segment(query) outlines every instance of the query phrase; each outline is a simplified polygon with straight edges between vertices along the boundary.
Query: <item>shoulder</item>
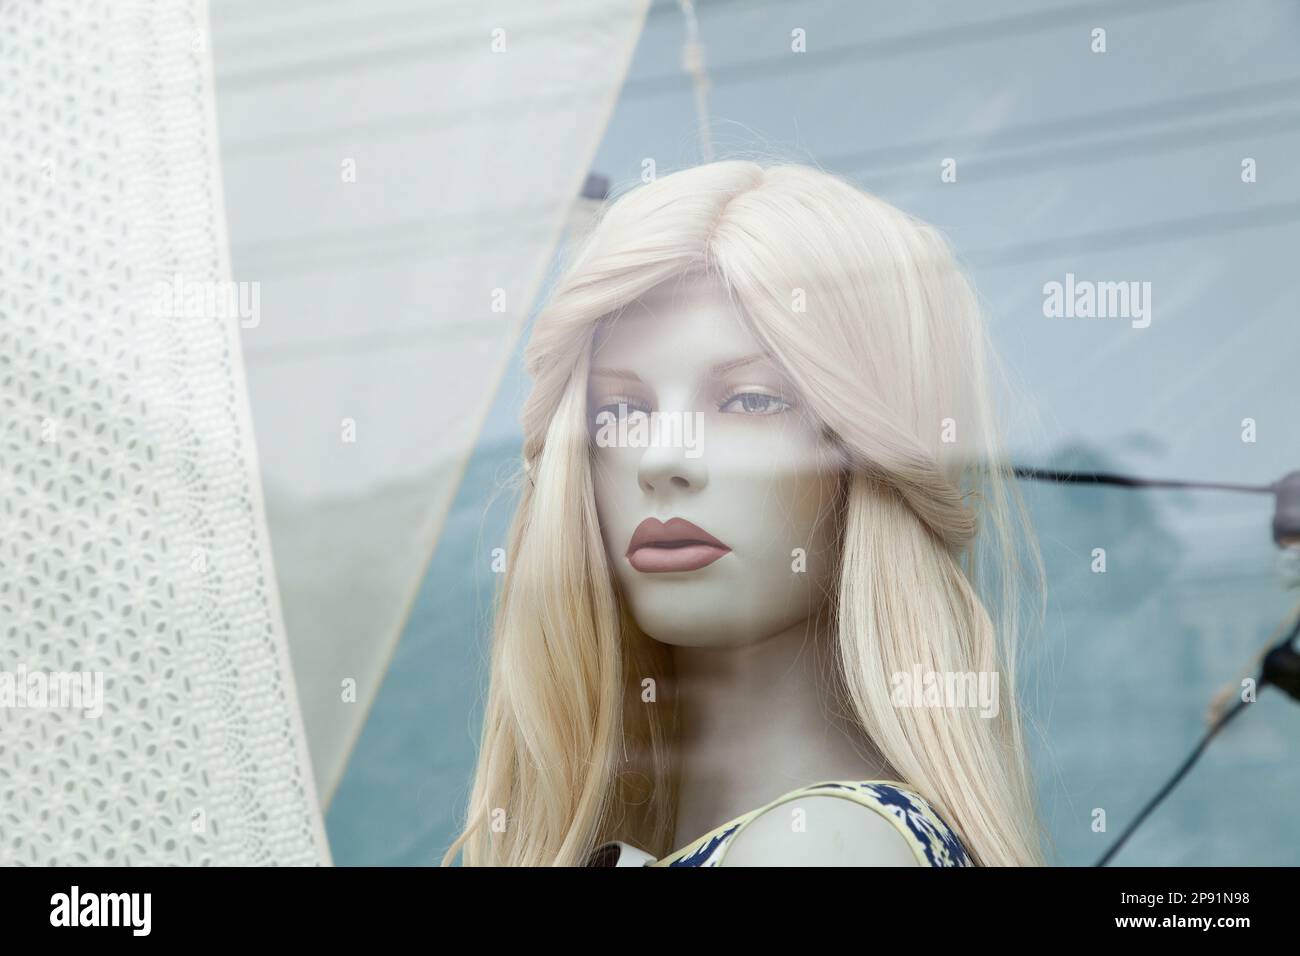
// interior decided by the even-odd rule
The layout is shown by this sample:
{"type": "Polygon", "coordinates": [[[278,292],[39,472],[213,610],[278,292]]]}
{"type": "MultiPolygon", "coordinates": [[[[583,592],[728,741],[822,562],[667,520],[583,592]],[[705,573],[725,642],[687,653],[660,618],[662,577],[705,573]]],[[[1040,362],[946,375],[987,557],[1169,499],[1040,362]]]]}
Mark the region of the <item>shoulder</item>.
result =
{"type": "Polygon", "coordinates": [[[887,817],[858,803],[829,794],[805,791],[756,812],[732,837],[722,862],[723,866],[918,866],[919,862],[911,846],[887,817]]]}
{"type": "Polygon", "coordinates": [[[903,866],[958,867],[974,865],[961,841],[934,808],[922,796],[902,784],[890,781],[829,781],[794,790],[749,815],[726,842],[719,865],[903,866]]]}

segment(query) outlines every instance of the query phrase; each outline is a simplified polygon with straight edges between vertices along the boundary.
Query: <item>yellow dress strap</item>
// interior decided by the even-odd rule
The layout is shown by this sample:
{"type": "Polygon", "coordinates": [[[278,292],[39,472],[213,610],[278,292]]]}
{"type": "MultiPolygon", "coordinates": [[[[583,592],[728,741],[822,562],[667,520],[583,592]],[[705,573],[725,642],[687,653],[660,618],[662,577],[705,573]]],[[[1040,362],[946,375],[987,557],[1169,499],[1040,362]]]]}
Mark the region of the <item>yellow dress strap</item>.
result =
{"type": "Polygon", "coordinates": [[[880,814],[890,821],[907,842],[922,867],[973,866],[970,856],[955,833],[925,799],[900,781],[867,781],[827,781],[801,787],[734,819],[650,865],[700,867],[720,865],[732,840],[751,821],[766,811],[809,795],[826,795],[851,800],[880,814]]]}

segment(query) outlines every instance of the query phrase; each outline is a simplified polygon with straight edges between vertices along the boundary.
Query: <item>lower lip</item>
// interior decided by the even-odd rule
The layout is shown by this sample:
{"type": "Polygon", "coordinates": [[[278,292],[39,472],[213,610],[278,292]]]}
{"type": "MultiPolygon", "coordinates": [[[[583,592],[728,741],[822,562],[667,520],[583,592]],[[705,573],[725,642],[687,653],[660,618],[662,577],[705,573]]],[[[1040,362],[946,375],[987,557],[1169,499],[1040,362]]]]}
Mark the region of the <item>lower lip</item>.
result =
{"type": "Polygon", "coordinates": [[[635,570],[647,573],[680,572],[697,570],[711,564],[728,553],[730,549],[702,543],[673,548],[649,547],[640,547],[628,555],[628,561],[635,570]]]}

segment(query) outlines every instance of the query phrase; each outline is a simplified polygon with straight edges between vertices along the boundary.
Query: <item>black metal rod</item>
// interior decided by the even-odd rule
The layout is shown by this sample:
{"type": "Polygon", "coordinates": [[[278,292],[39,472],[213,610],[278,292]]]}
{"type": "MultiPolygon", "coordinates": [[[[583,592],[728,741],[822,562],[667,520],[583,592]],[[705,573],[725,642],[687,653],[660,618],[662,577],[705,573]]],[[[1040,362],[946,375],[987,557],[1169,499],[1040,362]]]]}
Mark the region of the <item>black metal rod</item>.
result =
{"type": "Polygon", "coordinates": [[[1098,484],[1135,488],[1171,488],[1227,491],[1253,493],[1275,493],[1275,485],[1259,485],[1213,482],[1190,481],[1170,479],[1151,479],[1104,472],[1080,472],[1017,466],[1012,469],[1015,476],[1022,479],[1081,485],[1098,484]]]}

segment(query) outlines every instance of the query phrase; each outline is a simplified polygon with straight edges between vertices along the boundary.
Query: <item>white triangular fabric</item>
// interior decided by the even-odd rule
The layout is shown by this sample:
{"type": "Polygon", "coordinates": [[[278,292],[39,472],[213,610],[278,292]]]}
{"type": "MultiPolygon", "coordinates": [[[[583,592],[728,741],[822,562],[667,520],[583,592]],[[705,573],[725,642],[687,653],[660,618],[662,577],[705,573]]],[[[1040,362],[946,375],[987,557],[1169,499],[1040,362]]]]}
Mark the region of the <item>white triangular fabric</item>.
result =
{"type": "MultiPolygon", "coordinates": [[[[213,3],[214,50],[232,256],[236,277],[259,283],[260,317],[241,331],[288,634],[319,791],[328,803],[381,686],[470,454],[484,434],[485,417],[601,141],[646,16],[647,0],[445,2],[414,5],[404,0],[358,0],[301,6],[227,1],[213,3]]],[[[490,565],[493,542],[485,542],[480,559],[490,565]]]]}
{"type": "Polygon", "coordinates": [[[0,5],[0,144],[5,172],[0,183],[0,726],[0,864],[325,864],[329,862],[279,609],[240,357],[238,321],[219,306],[230,291],[206,5],[198,0],[48,0],[0,5]]]}

